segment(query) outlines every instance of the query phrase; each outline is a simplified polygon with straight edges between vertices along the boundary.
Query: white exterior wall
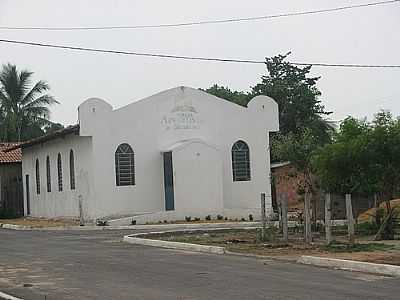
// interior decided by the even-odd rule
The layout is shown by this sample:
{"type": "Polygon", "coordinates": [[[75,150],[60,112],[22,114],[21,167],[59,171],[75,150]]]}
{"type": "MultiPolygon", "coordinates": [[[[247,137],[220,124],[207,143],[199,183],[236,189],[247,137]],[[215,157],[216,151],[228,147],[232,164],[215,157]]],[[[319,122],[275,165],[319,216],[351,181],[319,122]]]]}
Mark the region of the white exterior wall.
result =
{"type": "MultiPolygon", "coordinates": [[[[271,195],[269,167],[268,132],[278,130],[278,106],[272,99],[264,96],[254,98],[246,108],[229,102],[192,88],[178,87],[158,94],[115,110],[105,101],[98,99],[89,99],[79,106],[80,137],[60,139],[37,146],[25,149],[23,155],[23,175],[30,173],[31,203],[32,214],[46,216],[77,215],[77,192],[69,192],[69,149],[74,145],[79,149],[75,154],[77,175],[79,166],[86,175],[76,178],[77,191],[79,186],[87,185],[87,191],[83,197],[87,200],[87,216],[91,218],[132,215],[165,211],[163,161],[162,152],[183,141],[198,140],[215,148],[218,154],[222,171],[221,179],[215,178],[222,181],[216,192],[221,194],[223,208],[233,211],[258,209],[260,205],[260,193],[267,193],[267,207],[271,209],[271,195]],[[135,152],[135,172],[136,186],[116,186],[115,173],[115,151],[121,143],[128,143],[135,152]],[[231,154],[232,145],[239,140],[244,140],[250,148],[251,172],[251,182],[233,182],[231,154]],[[63,158],[65,185],[65,192],[60,193],[56,191],[56,160],[58,151],[63,151],[63,158]],[[52,170],[53,190],[51,198],[46,195],[45,156],[47,152],[52,152],[52,170]],[[42,192],[39,198],[35,190],[35,173],[34,158],[39,155],[41,161],[42,192]]],[[[209,164],[202,169],[197,169],[196,177],[202,177],[216,162],[217,158],[205,145],[193,144],[173,164],[182,171],[186,168],[179,163],[197,147],[211,158],[209,164]]],[[[186,203],[179,203],[179,190],[174,204],[186,209],[199,209],[198,205],[206,206],[211,203],[193,198],[186,203]]],[[[200,195],[205,187],[200,184],[189,192],[193,195],[200,195]]],[[[178,180],[177,185],[182,193],[190,193],[184,188],[186,182],[178,180]]],[[[221,204],[215,204],[215,210],[221,204]]]]}
{"type": "Polygon", "coordinates": [[[30,201],[30,206],[31,216],[38,217],[79,217],[79,197],[80,195],[83,203],[84,217],[89,218],[89,212],[94,204],[88,201],[94,200],[94,187],[92,175],[91,150],[91,142],[89,137],[81,137],[74,135],[69,135],[65,137],[57,139],[22,150],[23,157],[22,164],[22,169],[24,196],[24,211],[27,212],[26,175],[29,175],[30,201]],[[71,148],[74,152],[75,184],[75,190],[71,190],[70,181],[70,161],[69,157],[71,148]],[[62,163],[62,171],[63,191],[58,191],[58,178],[57,161],[58,153],[61,153],[62,163]],[[49,156],[50,162],[51,188],[51,192],[47,192],[47,184],[46,161],[47,156],[49,156]],[[40,194],[37,194],[36,183],[36,159],[39,159],[40,181],[40,194]]]}
{"type": "Polygon", "coordinates": [[[200,142],[192,142],[172,150],[173,163],[174,183],[175,210],[185,213],[185,215],[198,216],[205,216],[210,213],[222,213],[224,205],[223,198],[222,161],[218,150],[210,146],[200,142]]]}

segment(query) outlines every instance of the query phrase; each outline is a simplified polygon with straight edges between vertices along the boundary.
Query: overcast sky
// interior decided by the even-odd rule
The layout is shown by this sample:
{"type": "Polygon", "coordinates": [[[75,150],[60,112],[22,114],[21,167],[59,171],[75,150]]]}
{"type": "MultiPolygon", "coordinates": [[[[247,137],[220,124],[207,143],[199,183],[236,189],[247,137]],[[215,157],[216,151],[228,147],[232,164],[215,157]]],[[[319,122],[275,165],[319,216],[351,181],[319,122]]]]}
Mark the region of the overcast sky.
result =
{"type": "MultiPolygon", "coordinates": [[[[98,48],[168,54],[261,60],[265,57],[293,51],[290,60],[311,62],[377,64],[400,64],[400,1],[398,3],[332,13],[249,22],[176,28],[100,31],[49,32],[33,31],[10,31],[0,30],[0,38],[98,48]]],[[[35,72],[35,79],[45,79],[51,86],[51,92],[61,104],[53,108],[52,120],[66,124],[77,123],[77,105],[89,97],[99,97],[108,101],[116,108],[166,89],[182,85],[205,88],[215,83],[239,90],[245,90],[257,83],[265,72],[265,65],[255,65],[184,61],[141,57],[89,53],[6,44],[0,43],[0,64],[12,63],[35,72]]],[[[101,26],[154,24],[253,16],[328,8],[345,5],[372,2],[377,0],[350,1],[332,0],[285,0],[275,1],[255,0],[243,1],[221,0],[170,0],[166,1],[158,0],[71,0],[65,1],[43,0],[0,0],[0,26],[101,26]]],[[[332,118],[338,120],[350,115],[358,117],[370,117],[380,109],[389,109],[396,115],[400,115],[400,69],[346,69],[313,67],[313,74],[322,76],[318,86],[322,92],[322,100],[328,109],[334,111],[332,118]]]]}

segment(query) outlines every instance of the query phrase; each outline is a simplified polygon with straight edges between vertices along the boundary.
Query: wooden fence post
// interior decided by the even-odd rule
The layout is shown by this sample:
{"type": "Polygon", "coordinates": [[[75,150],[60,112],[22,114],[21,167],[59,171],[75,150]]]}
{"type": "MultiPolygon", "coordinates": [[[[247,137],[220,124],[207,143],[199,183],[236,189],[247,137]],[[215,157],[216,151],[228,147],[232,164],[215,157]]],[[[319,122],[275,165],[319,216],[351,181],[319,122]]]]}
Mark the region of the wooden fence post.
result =
{"type": "Polygon", "coordinates": [[[310,193],[308,192],[305,193],[304,207],[305,225],[304,223],[305,229],[305,242],[308,244],[312,242],[311,222],[310,209],[310,193]]]}
{"type": "Polygon", "coordinates": [[[329,244],[332,242],[331,223],[331,195],[330,193],[326,193],[325,198],[325,227],[326,239],[326,243],[329,244]]]}
{"type": "Polygon", "coordinates": [[[282,198],[281,201],[281,210],[282,214],[281,218],[282,220],[282,225],[283,239],[286,243],[288,240],[288,195],[285,193],[282,198]]]}
{"type": "Polygon", "coordinates": [[[266,241],[266,218],[265,201],[265,193],[261,193],[261,214],[262,228],[261,237],[262,241],[266,241]]]}
{"type": "Polygon", "coordinates": [[[350,243],[353,244],[354,242],[355,237],[354,220],[352,208],[351,195],[352,194],[347,194],[345,195],[346,205],[346,211],[348,226],[348,238],[350,243]]]}

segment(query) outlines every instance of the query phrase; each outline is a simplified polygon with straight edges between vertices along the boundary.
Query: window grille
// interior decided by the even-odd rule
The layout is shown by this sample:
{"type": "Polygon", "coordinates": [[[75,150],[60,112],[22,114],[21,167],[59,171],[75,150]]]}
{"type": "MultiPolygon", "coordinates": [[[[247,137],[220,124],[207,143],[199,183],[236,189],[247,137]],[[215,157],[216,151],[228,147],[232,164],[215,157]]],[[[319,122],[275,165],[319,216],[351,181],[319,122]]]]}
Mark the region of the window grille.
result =
{"type": "Polygon", "coordinates": [[[63,186],[62,169],[62,164],[61,155],[59,152],[57,160],[57,165],[58,181],[58,191],[63,191],[63,186]]]}
{"type": "Polygon", "coordinates": [[[50,161],[49,156],[47,156],[46,161],[46,170],[47,186],[47,192],[51,192],[51,174],[50,161]]]}
{"type": "Polygon", "coordinates": [[[134,153],[132,149],[129,144],[124,143],[124,144],[119,145],[115,153],[115,157],[116,179],[116,186],[122,186],[135,185],[135,168],[134,153]]]}
{"type": "Polygon", "coordinates": [[[70,162],[70,186],[71,190],[75,190],[75,177],[74,160],[74,153],[72,149],[70,151],[70,158],[69,156],[70,162]]]}
{"type": "Polygon", "coordinates": [[[232,148],[232,163],[233,177],[233,181],[250,181],[251,178],[250,173],[250,159],[249,148],[247,144],[243,141],[237,141],[232,148]]]}
{"type": "Polygon", "coordinates": [[[40,174],[39,163],[39,159],[36,159],[36,190],[37,194],[40,194],[40,174]]]}

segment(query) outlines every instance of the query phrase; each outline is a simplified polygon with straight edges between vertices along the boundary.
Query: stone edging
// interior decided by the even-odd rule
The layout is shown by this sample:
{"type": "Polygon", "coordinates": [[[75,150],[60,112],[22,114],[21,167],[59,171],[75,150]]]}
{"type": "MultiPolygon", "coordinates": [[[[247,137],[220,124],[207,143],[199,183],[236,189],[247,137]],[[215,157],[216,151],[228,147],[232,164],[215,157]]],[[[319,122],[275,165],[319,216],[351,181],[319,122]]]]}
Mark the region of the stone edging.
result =
{"type": "Polygon", "coordinates": [[[297,262],[303,264],[318,266],[323,267],[338,268],[338,269],[370,273],[400,277],[400,266],[381,264],[371,263],[358,261],[338,259],[321,257],[309,256],[301,256],[297,262]]]}

